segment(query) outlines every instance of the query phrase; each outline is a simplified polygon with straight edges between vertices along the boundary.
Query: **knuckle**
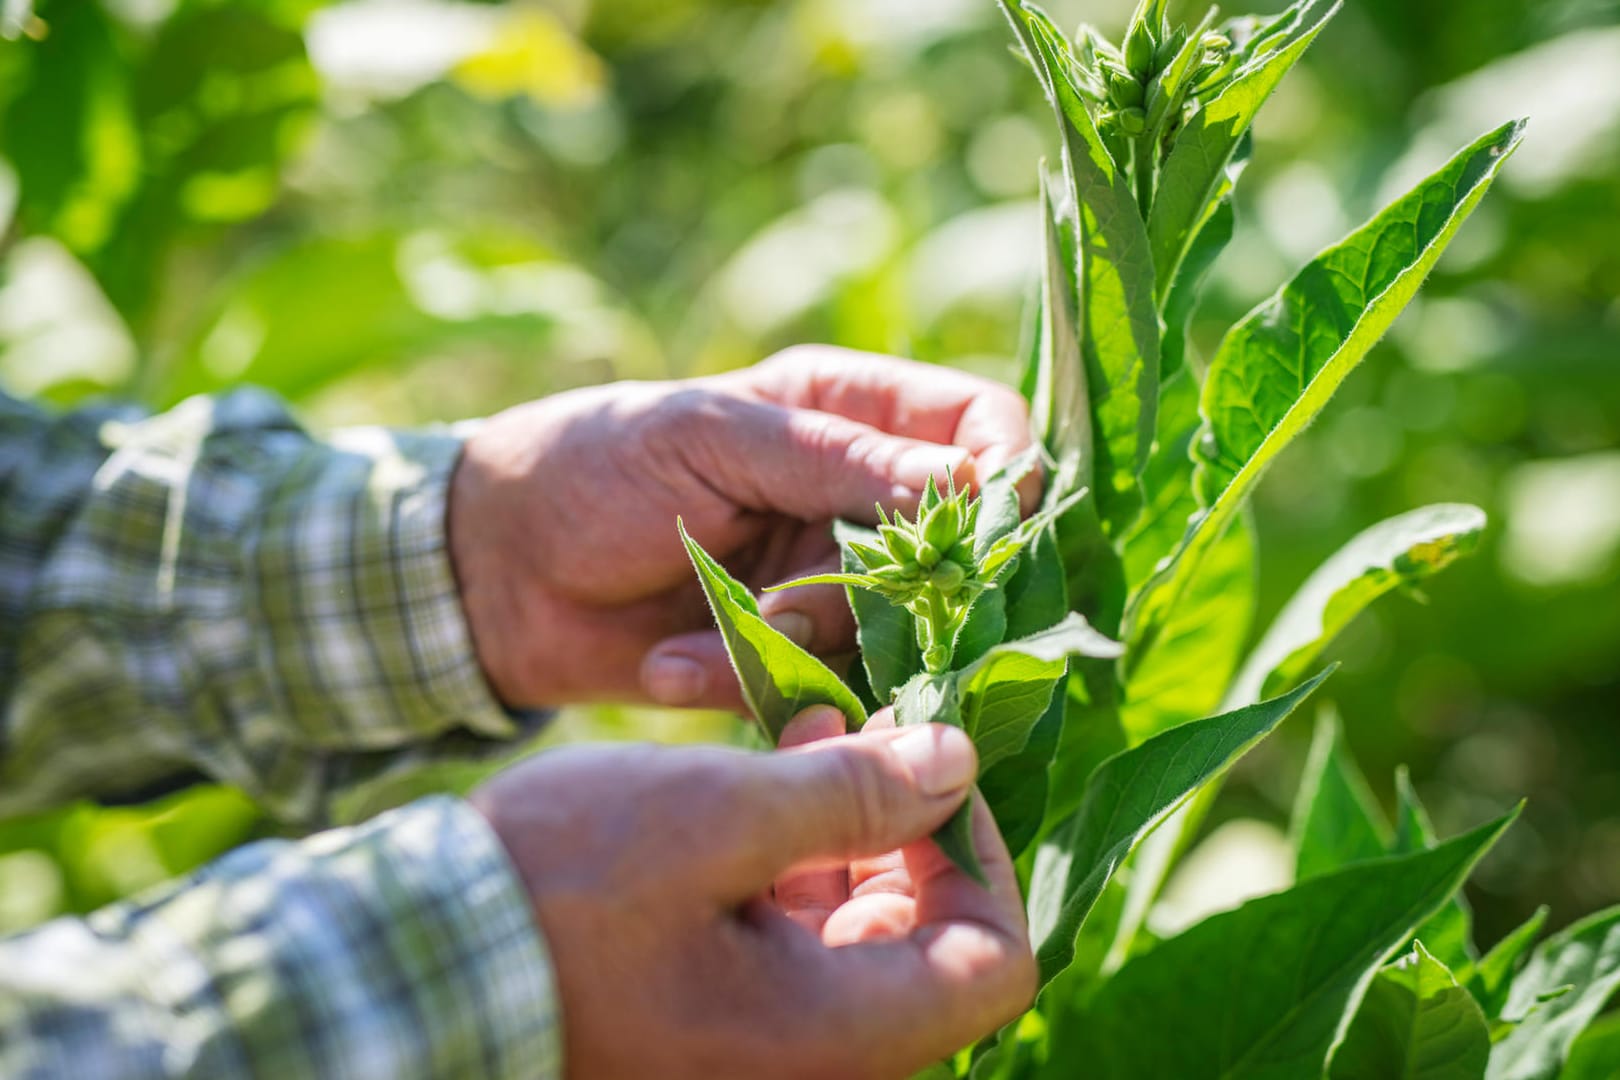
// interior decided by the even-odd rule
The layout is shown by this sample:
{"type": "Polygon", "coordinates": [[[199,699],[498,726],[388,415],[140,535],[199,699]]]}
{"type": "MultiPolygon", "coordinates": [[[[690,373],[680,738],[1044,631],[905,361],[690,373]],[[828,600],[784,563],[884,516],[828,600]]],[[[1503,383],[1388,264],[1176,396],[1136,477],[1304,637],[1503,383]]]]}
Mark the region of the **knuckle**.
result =
{"type": "Polygon", "coordinates": [[[853,847],[870,847],[886,832],[885,823],[892,819],[900,808],[898,775],[887,752],[855,751],[832,755],[831,767],[835,770],[835,782],[844,810],[844,817],[848,830],[847,842],[853,847]]]}

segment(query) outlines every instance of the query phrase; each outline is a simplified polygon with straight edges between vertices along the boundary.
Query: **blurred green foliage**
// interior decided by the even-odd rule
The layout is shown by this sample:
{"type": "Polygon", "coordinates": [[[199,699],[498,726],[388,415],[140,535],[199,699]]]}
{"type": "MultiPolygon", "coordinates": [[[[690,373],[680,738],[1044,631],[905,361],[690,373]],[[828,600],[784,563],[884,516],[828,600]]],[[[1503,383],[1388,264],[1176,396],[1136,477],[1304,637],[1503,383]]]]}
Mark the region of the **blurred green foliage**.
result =
{"type": "MultiPolygon", "coordinates": [[[[7,0],[0,13],[0,385],[65,406],[109,394],[158,406],[247,379],[286,393],[316,425],[429,422],[483,414],[529,397],[610,379],[677,377],[746,364],[789,342],[823,339],[1011,376],[1023,300],[1040,247],[1033,201],[1045,119],[988,0],[583,0],[498,4],[356,0],[7,0]]],[[[1434,581],[1429,604],[1394,597],[1357,621],[1337,650],[1346,667],[1328,688],[1367,775],[1386,778],[1404,760],[1447,835],[1526,794],[1530,809],[1477,877],[1472,895],[1486,943],[1548,900],[1555,925],[1620,899],[1620,87],[1620,7],[1610,0],[1353,0],[1262,116],[1234,243],[1220,265],[1194,337],[1198,350],[1288,272],[1473,132],[1506,115],[1531,115],[1530,138],[1418,302],[1261,488],[1261,627],[1312,568],[1364,525],[1429,501],[1474,501],[1494,520],[1481,554],[1434,581]]],[[[198,862],[267,828],[238,796],[212,789],[139,810],[80,808],[0,827],[0,930],[101,903],[198,862]]],[[[1304,754],[1304,726],[1250,756],[1233,783],[1226,814],[1280,823],[1304,754]]],[[[730,720],[598,709],[570,714],[551,737],[739,738],[730,720]]],[[[354,814],[471,777],[458,771],[356,796],[354,814]]],[[[1064,0],[1053,13],[1119,29],[1128,0],[1064,0]]]]}

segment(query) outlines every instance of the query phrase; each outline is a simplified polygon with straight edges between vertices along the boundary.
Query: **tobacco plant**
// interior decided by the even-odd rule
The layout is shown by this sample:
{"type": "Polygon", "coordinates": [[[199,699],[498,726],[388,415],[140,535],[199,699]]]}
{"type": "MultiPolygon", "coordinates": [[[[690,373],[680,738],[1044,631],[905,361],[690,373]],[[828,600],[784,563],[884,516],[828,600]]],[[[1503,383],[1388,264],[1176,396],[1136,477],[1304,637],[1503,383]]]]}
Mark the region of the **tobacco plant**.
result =
{"type": "MultiPolygon", "coordinates": [[[[765,624],[752,595],[683,533],[754,714],[772,739],[800,708],[832,703],[857,727],[873,705],[893,703],[898,723],[942,722],[965,728],[980,750],[979,788],[1017,861],[1040,968],[1041,992],[1030,1014],[937,1068],[939,1076],[1153,1078],[1552,1078],[1566,1067],[1620,1076],[1620,1027],[1606,1023],[1575,1044],[1620,984],[1620,908],[1596,915],[1536,945],[1544,913],[1481,956],[1459,888],[1518,811],[1441,842],[1403,775],[1395,825],[1384,822],[1329,718],[1320,723],[1294,813],[1295,884],[1158,941],[1145,920],[1233,762],[1278,727],[1332,672],[1309,673],[1339,630],[1380,595],[1417,586],[1473,547],[1486,523],[1477,507],[1424,506],[1368,528],[1312,574],[1248,653],[1256,553],[1244,506],[1269,464],[1309,424],[1404,307],[1522,138],[1519,120],[1487,132],[1341,242],[1325,250],[1226,334],[1208,361],[1192,354],[1185,333],[1205,276],[1233,233],[1232,193],[1250,153],[1250,124],[1269,95],[1338,8],[1324,0],[1300,0],[1279,15],[1171,25],[1163,0],[1142,0],[1120,46],[1085,26],[1072,39],[1023,0],[997,0],[1050,106],[1062,149],[1056,169],[1041,168],[1045,251],[1023,382],[1046,471],[1042,509],[1021,522],[1015,486],[1036,461],[1019,461],[970,492],[927,490],[913,520],[882,515],[877,530],[838,523],[844,573],[809,580],[847,585],[862,656],[848,682],[765,624]]],[[[979,875],[963,807],[936,837],[959,866],[979,875]]]]}

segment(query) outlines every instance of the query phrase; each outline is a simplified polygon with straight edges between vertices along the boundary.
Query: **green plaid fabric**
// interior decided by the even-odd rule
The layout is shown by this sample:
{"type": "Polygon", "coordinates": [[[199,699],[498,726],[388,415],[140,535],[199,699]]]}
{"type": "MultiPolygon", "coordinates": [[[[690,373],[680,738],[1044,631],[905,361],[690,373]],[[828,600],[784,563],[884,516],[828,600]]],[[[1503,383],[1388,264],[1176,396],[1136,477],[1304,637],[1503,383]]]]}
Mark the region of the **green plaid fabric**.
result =
{"type": "MultiPolygon", "coordinates": [[[[507,714],[491,696],[472,650],[445,548],[445,497],[461,441],[448,432],[347,431],[324,443],[308,436],[273,396],[248,391],[190,401],[156,418],[110,407],[55,417],[0,395],[0,817],[33,812],[73,798],[132,799],[203,777],[240,786],[280,819],[311,828],[327,824],[334,798],[354,783],[425,760],[501,751],[536,718],[507,714]]],[[[354,831],[325,833],[299,844],[260,844],[232,854],[192,881],[81,921],[64,920],[0,945],[0,1075],[549,1076],[557,1071],[556,1026],[548,965],[523,894],[481,817],[457,802],[428,801],[354,831]]]]}
{"type": "Polygon", "coordinates": [[[0,944],[0,1077],[115,1080],[162,1077],[545,1078],[561,1076],[556,1017],[545,955],[497,840],[477,813],[458,799],[427,799],[353,829],[334,830],[301,842],[261,842],[231,853],[189,879],[83,919],[60,919],[0,944]]]}

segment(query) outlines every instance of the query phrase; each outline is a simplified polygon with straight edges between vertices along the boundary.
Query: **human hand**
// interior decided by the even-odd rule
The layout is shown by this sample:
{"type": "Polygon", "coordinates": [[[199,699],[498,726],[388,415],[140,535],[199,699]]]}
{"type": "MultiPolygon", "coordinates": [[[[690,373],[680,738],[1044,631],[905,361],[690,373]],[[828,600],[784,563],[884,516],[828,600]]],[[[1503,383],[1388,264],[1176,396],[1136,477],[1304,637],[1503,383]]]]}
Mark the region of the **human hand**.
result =
{"type": "MultiPolygon", "coordinates": [[[[739,372],[676,383],[624,383],[561,394],[492,417],[469,441],[452,483],[449,516],[451,552],[477,652],[496,693],[507,705],[528,707],[594,700],[650,700],[669,705],[736,707],[741,703],[726,655],[673,524],[680,514],[694,538],[754,590],[810,573],[836,569],[837,553],[826,523],[835,516],[871,522],[875,503],[911,509],[928,477],[970,485],[1031,445],[1025,405],[1017,393],[999,384],[949,369],[834,349],[804,347],[739,372]]],[[[823,586],[764,596],[761,612],[789,637],[824,656],[853,649],[853,623],[842,589],[823,586]]],[[[1032,475],[1022,492],[1028,509],[1038,496],[1040,479],[1032,475]]]]}
{"type": "MultiPolygon", "coordinates": [[[[505,844],[550,947],[560,996],[567,1076],[592,1078],[904,1077],[994,1030],[1026,1008],[1035,991],[1035,968],[1011,863],[988,817],[980,819],[976,842],[994,889],[987,891],[957,870],[925,839],[965,797],[977,766],[971,742],[961,731],[933,725],[829,738],[799,749],[764,756],[716,748],[584,747],[545,752],[499,775],[470,797],[505,844]],[[800,880],[826,866],[848,866],[899,848],[909,871],[903,917],[897,902],[886,924],[857,910],[809,929],[799,910],[769,900],[772,880],[800,880]],[[827,940],[833,926],[848,926],[848,943],[827,940]]],[[[815,709],[801,732],[822,732],[841,719],[815,709]]]]}

